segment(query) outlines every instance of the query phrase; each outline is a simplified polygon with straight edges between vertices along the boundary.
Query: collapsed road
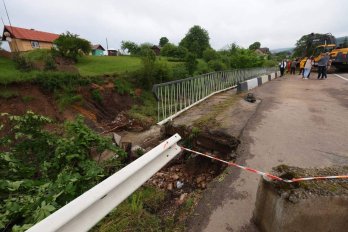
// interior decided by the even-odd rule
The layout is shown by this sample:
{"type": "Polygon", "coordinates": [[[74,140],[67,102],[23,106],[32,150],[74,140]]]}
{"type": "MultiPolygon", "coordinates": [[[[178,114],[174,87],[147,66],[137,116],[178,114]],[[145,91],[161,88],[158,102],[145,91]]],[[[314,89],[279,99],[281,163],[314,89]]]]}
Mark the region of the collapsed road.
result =
{"type": "MultiPolygon", "coordinates": [[[[268,172],[274,167],[280,164],[284,164],[306,168],[348,164],[348,81],[335,75],[329,75],[328,80],[318,80],[313,77],[309,80],[303,80],[298,76],[288,76],[277,79],[251,91],[257,99],[256,104],[233,98],[233,91],[223,93],[212,98],[188,111],[174,120],[173,125],[185,124],[186,126],[207,125],[239,139],[241,143],[237,150],[236,163],[268,172]],[[211,107],[227,100],[230,102],[230,106],[224,104],[212,113],[211,107]]],[[[221,177],[211,182],[189,221],[189,231],[258,231],[252,221],[257,189],[260,177],[229,166],[221,177]]],[[[347,74],[339,74],[345,78],[347,74]]]]}

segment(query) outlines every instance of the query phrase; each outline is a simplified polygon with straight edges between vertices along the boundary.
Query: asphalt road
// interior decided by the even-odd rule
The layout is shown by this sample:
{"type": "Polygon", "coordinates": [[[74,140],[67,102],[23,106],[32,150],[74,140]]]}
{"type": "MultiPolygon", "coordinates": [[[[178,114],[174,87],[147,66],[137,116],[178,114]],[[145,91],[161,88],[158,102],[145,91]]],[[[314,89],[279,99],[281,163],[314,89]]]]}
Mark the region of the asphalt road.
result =
{"type": "MultiPolygon", "coordinates": [[[[348,74],[339,74],[340,77],[330,74],[327,80],[317,80],[314,73],[311,80],[303,80],[298,76],[287,76],[283,78],[279,78],[258,88],[253,91],[257,98],[262,99],[255,112],[246,125],[241,136],[241,145],[239,146],[237,163],[264,171],[269,171],[274,167],[280,164],[284,164],[302,167],[323,167],[335,165],[348,165],[348,74]]],[[[211,188],[207,190],[195,211],[189,223],[189,231],[257,231],[251,220],[254,208],[257,189],[260,177],[256,175],[232,167],[227,169],[227,175],[223,181],[215,183],[211,188]]]]}

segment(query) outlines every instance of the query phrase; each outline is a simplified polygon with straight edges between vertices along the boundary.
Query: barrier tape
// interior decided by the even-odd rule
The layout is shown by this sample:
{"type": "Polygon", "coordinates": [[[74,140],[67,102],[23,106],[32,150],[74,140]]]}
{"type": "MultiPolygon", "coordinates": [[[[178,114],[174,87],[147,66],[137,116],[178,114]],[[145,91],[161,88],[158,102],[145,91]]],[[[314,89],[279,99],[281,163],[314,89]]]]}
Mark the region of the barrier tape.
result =
{"type": "Polygon", "coordinates": [[[250,172],[255,173],[264,177],[267,177],[273,180],[282,181],[288,183],[293,183],[303,181],[315,180],[332,179],[348,179],[348,175],[332,176],[326,176],[312,177],[294,178],[290,180],[286,179],[267,173],[251,168],[239,165],[233,162],[229,162],[210,155],[206,154],[196,151],[183,147],[181,147],[181,149],[193,153],[212,159],[226,164],[230,166],[238,167],[239,168],[250,172]]]}

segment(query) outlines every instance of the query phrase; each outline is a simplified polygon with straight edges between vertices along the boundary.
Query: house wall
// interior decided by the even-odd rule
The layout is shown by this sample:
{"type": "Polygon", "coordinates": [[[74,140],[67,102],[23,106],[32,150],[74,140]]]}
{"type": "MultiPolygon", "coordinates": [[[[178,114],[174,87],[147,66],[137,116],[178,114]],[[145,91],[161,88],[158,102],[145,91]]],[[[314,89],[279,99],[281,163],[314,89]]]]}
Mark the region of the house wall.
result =
{"type": "MultiPolygon", "coordinates": [[[[31,45],[31,41],[27,40],[16,39],[12,39],[11,43],[10,41],[9,44],[10,48],[12,52],[17,51],[17,46],[19,51],[21,52],[34,50],[31,45]]],[[[40,49],[48,49],[52,48],[53,44],[49,42],[43,42],[39,41],[40,49]]]]}
{"type": "Polygon", "coordinates": [[[97,50],[93,50],[92,53],[93,56],[103,56],[104,54],[103,50],[95,49],[97,50]]]}

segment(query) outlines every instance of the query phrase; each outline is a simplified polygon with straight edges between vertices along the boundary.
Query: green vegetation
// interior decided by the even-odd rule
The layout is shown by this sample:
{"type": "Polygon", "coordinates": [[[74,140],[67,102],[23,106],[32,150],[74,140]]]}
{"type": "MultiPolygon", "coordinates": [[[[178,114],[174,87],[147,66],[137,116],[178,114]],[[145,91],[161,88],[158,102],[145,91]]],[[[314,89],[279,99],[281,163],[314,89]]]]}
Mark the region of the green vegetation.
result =
{"type": "Polygon", "coordinates": [[[127,94],[133,94],[132,90],[132,86],[133,87],[131,83],[123,78],[117,78],[119,79],[115,79],[114,83],[115,87],[115,89],[118,93],[122,95],[127,94]]]}
{"type": "Polygon", "coordinates": [[[92,231],[106,232],[121,231],[142,231],[146,230],[155,231],[163,231],[161,220],[163,220],[157,215],[150,212],[155,212],[163,205],[165,198],[165,194],[163,191],[148,187],[143,187],[134,193],[126,200],[122,203],[112,212],[99,223],[92,231]]]}
{"type": "Polygon", "coordinates": [[[36,78],[36,73],[37,75],[38,71],[24,72],[22,72],[16,69],[16,64],[13,60],[1,57],[0,58],[0,65],[1,69],[0,74],[0,84],[9,84],[15,82],[21,82],[30,81],[36,78]]]}
{"type": "MultiPolygon", "coordinates": [[[[6,135],[0,139],[0,188],[1,192],[0,199],[0,229],[23,231],[41,220],[98,183],[110,174],[103,164],[95,162],[90,158],[93,150],[100,154],[106,149],[116,152],[121,158],[126,156],[124,151],[112,145],[111,140],[101,137],[86,126],[81,117],[71,122],[67,122],[63,125],[53,123],[51,119],[29,112],[21,116],[13,116],[3,113],[0,119],[6,125],[1,127],[6,135]],[[48,125],[56,130],[49,131],[45,129],[48,125]]],[[[112,160],[115,167],[119,167],[121,160],[112,160]]]]}
{"type": "Polygon", "coordinates": [[[4,90],[0,92],[0,100],[1,98],[4,99],[8,99],[12,98],[17,97],[19,96],[18,92],[10,90],[4,90]]]}
{"type": "Polygon", "coordinates": [[[51,55],[51,50],[49,49],[35,49],[22,54],[24,55],[23,56],[31,61],[42,61],[46,59],[47,57],[51,55]]]}
{"type": "Polygon", "coordinates": [[[259,42],[255,42],[249,46],[249,50],[255,50],[260,48],[261,47],[261,43],[259,42]]]}
{"type": "Polygon", "coordinates": [[[101,57],[93,56],[86,56],[79,59],[79,61],[76,65],[79,71],[82,76],[94,76],[105,75],[120,74],[126,72],[131,72],[136,70],[141,67],[141,60],[139,57],[127,56],[99,56],[101,57]]]}
{"type": "Polygon", "coordinates": [[[189,52],[194,54],[197,58],[202,58],[203,52],[204,51],[208,48],[210,48],[210,45],[209,40],[210,40],[208,31],[204,29],[197,25],[196,25],[191,28],[190,28],[188,32],[178,45],[184,47],[189,51],[189,52]]]}
{"type": "Polygon", "coordinates": [[[164,46],[168,43],[169,43],[169,41],[167,37],[161,37],[159,42],[159,46],[163,47],[164,46]]]}
{"type": "Polygon", "coordinates": [[[194,127],[196,127],[195,132],[197,131],[204,130],[204,128],[211,128],[209,129],[216,127],[220,125],[220,121],[219,123],[216,118],[217,116],[222,114],[226,109],[228,107],[234,104],[241,97],[237,95],[234,95],[215,105],[203,116],[198,119],[193,123],[194,127]]]}
{"type": "Polygon", "coordinates": [[[100,90],[95,89],[91,91],[91,95],[93,100],[99,103],[101,103],[103,99],[99,91],[100,90]]]}
{"type": "Polygon", "coordinates": [[[53,42],[55,46],[52,50],[54,55],[57,55],[66,59],[69,59],[75,62],[77,62],[79,57],[83,56],[84,54],[88,54],[91,50],[91,46],[90,42],[84,39],[78,37],[78,35],[74,34],[73,34],[68,31],[66,34],[61,34],[58,39],[57,39],[53,42]]]}
{"type": "Polygon", "coordinates": [[[140,104],[136,104],[127,112],[130,117],[135,119],[143,124],[143,126],[148,127],[152,125],[157,119],[157,104],[156,100],[153,95],[150,91],[144,91],[137,99],[140,104]]]}
{"type": "Polygon", "coordinates": [[[80,75],[71,73],[46,72],[42,72],[37,75],[36,82],[39,84],[43,91],[50,92],[54,94],[56,100],[61,111],[70,105],[75,103],[82,102],[83,98],[77,92],[78,87],[91,83],[91,80],[87,78],[82,78],[80,75]]]}

